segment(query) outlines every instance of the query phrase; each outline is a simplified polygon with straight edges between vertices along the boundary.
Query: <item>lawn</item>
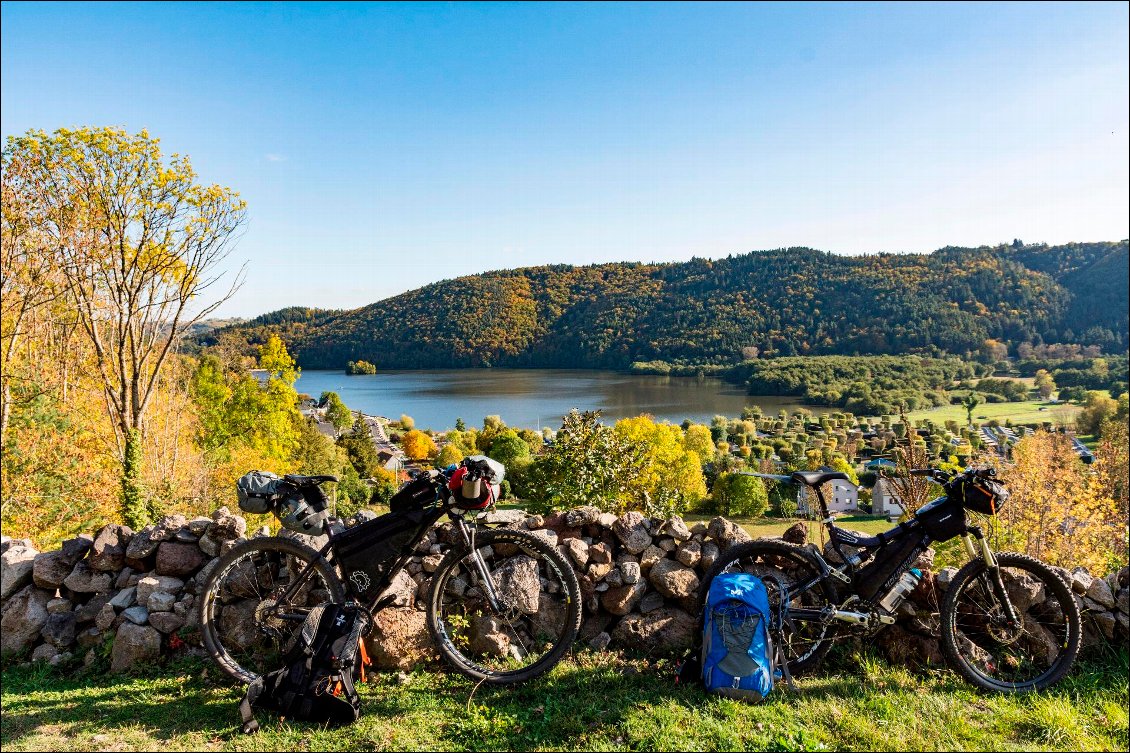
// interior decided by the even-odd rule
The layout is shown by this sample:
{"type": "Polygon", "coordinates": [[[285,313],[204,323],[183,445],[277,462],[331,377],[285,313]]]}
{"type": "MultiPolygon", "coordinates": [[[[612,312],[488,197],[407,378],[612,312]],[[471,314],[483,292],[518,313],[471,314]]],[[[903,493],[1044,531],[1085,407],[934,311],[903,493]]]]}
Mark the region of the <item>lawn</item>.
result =
{"type": "Polygon", "coordinates": [[[676,686],[669,660],[650,661],[585,650],[560,665],[546,678],[512,689],[477,688],[458,676],[434,669],[407,674],[385,673],[361,688],[364,715],[358,724],[335,731],[304,723],[281,723],[260,713],[263,730],[256,736],[239,735],[237,705],[241,690],[215,682],[216,671],[190,660],[140,677],[113,678],[100,671],[61,673],[44,668],[11,668],[3,674],[1,745],[5,751],[32,750],[585,750],[1128,750],[1128,658],[1125,652],[1079,666],[1065,682],[1045,693],[1011,697],[978,693],[945,670],[921,674],[891,668],[871,658],[841,658],[830,670],[800,680],[797,695],[783,691],[763,706],[752,706],[704,694],[698,687],[676,686]]]}
{"type": "MultiPolygon", "coordinates": [[[[1003,425],[1009,420],[1013,424],[1036,423],[1050,421],[1054,425],[1072,426],[1082,407],[1072,404],[1050,404],[1042,400],[1002,403],[982,403],[973,410],[974,423],[986,423],[994,418],[1003,425]]],[[[966,409],[959,405],[952,405],[909,412],[908,417],[913,420],[928,418],[942,425],[947,420],[955,420],[961,425],[965,425],[967,418],[966,409]]]]}

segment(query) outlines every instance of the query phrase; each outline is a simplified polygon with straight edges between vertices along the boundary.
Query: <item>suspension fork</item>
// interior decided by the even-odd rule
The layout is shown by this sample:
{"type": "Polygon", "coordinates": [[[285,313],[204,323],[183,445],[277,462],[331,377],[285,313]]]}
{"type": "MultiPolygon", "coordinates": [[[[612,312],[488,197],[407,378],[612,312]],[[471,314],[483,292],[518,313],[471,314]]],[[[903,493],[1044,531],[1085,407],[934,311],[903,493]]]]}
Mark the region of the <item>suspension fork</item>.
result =
{"type": "Polygon", "coordinates": [[[997,560],[988,543],[987,539],[979,526],[971,526],[962,538],[966,551],[971,560],[982,559],[986,565],[990,583],[998,600],[1004,607],[1009,626],[1014,627],[1021,623],[1021,618],[1008,596],[997,560]]]}
{"type": "Polygon", "coordinates": [[[485,591],[492,610],[497,614],[501,614],[503,609],[492,579],[480,554],[475,544],[475,529],[467,524],[461,516],[454,521],[464,543],[470,551],[470,557],[479,576],[482,586],[485,591]]]}

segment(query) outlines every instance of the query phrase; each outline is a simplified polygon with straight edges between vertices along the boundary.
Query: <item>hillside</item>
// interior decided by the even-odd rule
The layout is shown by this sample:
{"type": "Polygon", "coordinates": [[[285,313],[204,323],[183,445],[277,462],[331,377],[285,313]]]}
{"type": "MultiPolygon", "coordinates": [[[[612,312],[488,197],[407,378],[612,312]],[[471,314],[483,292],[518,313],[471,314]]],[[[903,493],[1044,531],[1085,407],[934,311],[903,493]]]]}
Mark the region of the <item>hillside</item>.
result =
{"type": "Polygon", "coordinates": [[[348,360],[365,359],[383,369],[491,366],[625,368],[636,361],[729,365],[756,351],[762,356],[830,354],[966,353],[991,338],[1013,343],[1075,341],[1119,351],[1128,346],[1127,241],[1056,246],[1014,244],[992,248],[945,248],[930,254],[839,255],[802,248],[761,251],[715,260],[698,259],[672,264],[615,263],[583,267],[559,265],[497,271],[440,282],[348,312],[288,308],[218,332],[259,343],[268,331],[279,331],[304,368],[342,368],[348,360]]]}

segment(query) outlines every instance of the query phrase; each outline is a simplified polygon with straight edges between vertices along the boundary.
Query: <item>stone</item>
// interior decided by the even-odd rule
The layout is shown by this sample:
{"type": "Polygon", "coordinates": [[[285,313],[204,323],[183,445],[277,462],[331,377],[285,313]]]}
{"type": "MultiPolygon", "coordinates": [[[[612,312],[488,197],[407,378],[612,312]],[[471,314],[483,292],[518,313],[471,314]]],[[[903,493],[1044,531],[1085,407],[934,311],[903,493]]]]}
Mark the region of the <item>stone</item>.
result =
{"type": "Polygon", "coordinates": [[[560,597],[544,592],[540,595],[539,608],[537,612],[529,617],[530,624],[534,638],[540,636],[555,637],[559,635],[567,617],[567,606],[560,597]]]}
{"type": "Polygon", "coordinates": [[[436,554],[432,554],[423,558],[422,563],[423,571],[427,573],[434,573],[438,567],[443,558],[442,555],[436,554]]]}
{"type": "Polygon", "coordinates": [[[161,612],[151,612],[149,615],[149,624],[151,625],[161,633],[167,635],[175,632],[185,625],[185,618],[175,613],[167,611],[161,612]]]}
{"type": "Polygon", "coordinates": [[[697,593],[699,579],[693,570],[672,560],[662,560],[651,569],[648,578],[651,583],[660,593],[670,598],[682,599],[693,596],[697,593]]]}
{"type": "Polygon", "coordinates": [[[373,630],[366,642],[369,655],[376,668],[408,670],[418,663],[432,658],[436,653],[426,625],[426,614],[413,608],[390,608],[379,611],[375,616],[373,630]]]}
{"type": "Polygon", "coordinates": [[[73,604],[68,598],[58,597],[50,600],[46,606],[48,613],[52,615],[69,612],[73,612],[73,604]]]}
{"type": "Polygon", "coordinates": [[[1041,603],[1045,600],[1043,583],[1023,572],[1007,570],[1002,568],[1001,573],[1008,596],[1018,614],[1023,614],[1034,604],[1041,603]]]}
{"type": "Polygon", "coordinates": [[[113,644],[111,659],[111,671],[117,673],[128,671],[140,663],[156,661],[160,657],[161,643],[161,634],[152,626],[124,622],[117,630],[113,644]]]}
{"type": "Polygon", "coordinates": [[[170,593],[162,591],[156,591],[151,594],[145,603],[151,617],[154,612],[170,612],[176,601],[176,596],[170,593]]]}
{"type": "Polygon", "coordinates": [[[395,607],[410,607],[414,605],[417,592],[417,584],[407,572],[401,570],[392,581],[388,587],[377,599],[392,598],[388,606],[395,607]]]}
{"type": "Polygon", "coordinates": [[[187,525],[187,520],[185,516],[181,514],[170,514],[161,517],[154,525],[151,535],[152,540],[158,542],[171,541],[175,539],[176,534],[179,530],[187,525]]]}
{"type": "Polygon", "coordinates": [[[67,558],[73,562],[77,562],[84,557],[94,544],[94,537],[89,534],[81,534],[76,537],[64,541],[61,546],[61,550],[67,558]]]}
{"type": "Polygon", "coordinates": [[[678,548],[678,544],[670,537],[664,537],[655,541],[655,545],[668,554],[673,552],[678,548]]]}
{"type": "Polygon", "coordinates": [[[508,655],[511,643],[509,635],[504,631],[501,622],[492,615],[482,615],[471,619],[469,649],[474,654],[489,654],[499,656],[508,655]]]}
{"type": "Polygon", "coordinates": [[[603,581],[609,588],[617,588],[624,585],[621,571],[618,566],[613,566],[609,565],[610,569],[604,576],[603,581]]]}
{"type": "Polygon", "coordinates": [[[64,579],[63,586],[77,593],[100,593],[109,591],[113,584],[113,576],[107,572],[98,572],[92,569],[87,561],[80,561],[74,567],[71,574],[64,579]]]}
{"type": "Polygon", "coordinates": [[[197,545],[172,541],[162,541],[158,548],[155,569],[159,575],[172,576],[190,576],[202,567],[207,561],[205,555],[197,545]]]}
{"type": "Polygon", "coordinates": [[[490,574],[500,600],[509,608],[515,609],[524,614],[536,614],[539,605],[541,586],[537,561],[525,554],[508,559],[490,574]]]}
{"type": "Polygon", "coordinates": [[[30,658],[31,662],[48,662],[56,657],[59,653],[58,648],[53,645],[48,643],[44,643],[36,647],[33,651],[30,658]]]}
{"type": "Polygon", "coordinates": [[[1130,589],[1124,587],[1119,590],[1116,599],[1116,604],[1118,611],[1124,614],[1130,614],[1130,589]]]}
{"type": "Polygon", "coordinates": [[[646,591],[646,583],[640,581],[633,584],[610,588],[601,596],[601,604],[605,610],[614,615],[621,616],[626,615],[634,609],[646,591]]]}
{"type": "Polygon", "coordinates": [[[564,522],[567,527],[578,528],[587,525],[596,524],[599,520],[602,512],[597,508],[593,506],[584,506],[569,510],[564,513],[564,522]]]}
{"type": "Polygon", "coordinates": [[[708,528],[707,524],[701,521],[699,521],[690,526],[692,536],[699,535],[706,535],[708,532],[708,528]]]}
{"type": "Polygon", "coordinates": [[[1070,583],[1074,592],[1080,594],[1086,594],[1094,580],[1093,576],[1083,567],[1076,567],[1071,573],[1071,579],[1070,583]]]}
{"type": "Polygon", "coordinates": [[[103,572],[117,572],[125,565],[126,553],[133,531],[127,526],[116,524],[107,524],[98,532],[94,538],[88,559],[89,566],[93,570],[103,572]]]}
{"type": "Polygon", "coordinates": [[[69,647],[75,642],[76,632],[76,620],[73,612],[68,612],[49,614],[48,619],[41,631],[41,635],[46,642],[61,649],[69,647]]]}
{"type": "Polygon", "coordinates": [[[93,621],[102,608],[110,601],[112,592],[107,592],[95,594],[85,602],[74,607],[74,612],[79,625],[93,621]]]}
{"type": "Polygon", "coordinates": [[[94,623],[95,629],[103,631],[108,630],[113,624],[117,618],[117,611],[109,604],[103,606],[95,618],[94,623]]]}
{"type": "Polygon", "coordinates": [[[39,553],[34,556],[33,561],[32,580],[37,587],[53,591],[61,587],[65,579],[70,575],[76,563],[72,561],[60,550],[39,553]]]}
{"type": "Polygon", "coordinates": [[[646,614],[664,606],[665,602],[663,595],[656,591],[651,591],[644,596],[639,603],[639,613],[646,614]]]}
{"type": "MultiPolygon", "coordinates": [[[[182,543],[189,543],[194,544],[198,541],[199,536],[193,533],[187,525],[177,531],[173,540],[182,543]]],[[[265,527],[264,528],[269,534],[269,528],[265,527]]]]}
{"type": "Polygon", "coordinates": [[[1114,639],[1114,633],[1117,622],[1115,615],[1110,612],[1103,611],[1101,612],[1094,612],[1089,614],[1090,619],[1092,619],[1105,639],[1109,641],[1114,639]]]}
{"type": "Polygon", "coordinates": [[[54,595],[52,591],[42,589],[34,585],[28,585],[16,593],[4,604],[2,616],[0,620],[0,655],[7,655],[21,652],[31,647],[38,638],[40,632],[46,624],[49,617],[47,605],[54,595]]]}
{"type": "Polygon", "coordinates": [[[612,570],[613,566],[611,563],[600,563],[592,562],[587,569],[587,573],[594,583],[600,581],[612,570]]]}
{"type": "MultiPolygon", "coordinates": [[[[121,590],[111,598],[108,604],[112,607],[119,609],[125,609],[131,606],[135,603],[136,595],[139,587],[130,587],[121,590]]],[[[146,601],[149,595],[153,591],[147,591],[146,601]]]]}
{"type": "Polygon", "coordinates": [[[123,611],[122,616],[128,621],[138,625],[144,625],[148,620],[148,609],[143,606],[133,606],[123,611]]]}
{"type": "Polygon", "coordinates": [[[614,526],[618,517],[611,513],[602,513],[598,518],[596,523],[600,528],[610,529],[614,526]]]}
{"type": "Polygon", "coordinates": [[[34,548],[19,546],[9,546],[0,557],[0,601],[6,600],[12,595],[32,582],[34,562],[38,553],[34,548]]]}
{"type": "Polygon", "coordinates": [[[518,509],[500,510],[495,509],[486,513],[484,517],[484,521],[487,525],[498,526],[516,526],[524,522],[527,517],[527,513],[518,509]]]}
{"type": "Polygon", "coordinates": [[[685,566],[693,568],[700,561],[702,547],[697,541],[689,540],[681,544],[675,552],[676,559],[685,566]]]}
{"type": "Polygon", "coordinates": [[[599,593],[603,593],[609,590],[610,586],[608,582],[602,580],[596,584],[594,588],[595,592],[599,593]]]}
{"type": "Polygon", "coordinates": [[[887,627],[876,636],[875,640],[890,662],[915,667],[944,666],[944,660],[938,639],[932,636],[913,633],[896,624],[887,627]]]}
{"type": "Polygon", "coordinates": [[[206,535],[204,535],[198,540],[197,545],[203,553],[210,557],[217,557],[220,553],[220,542],[217,541],[206,535]]]}
{"type": "Polygon", "coordinates": [[[649,546],[640,554],[640,565],[643,570],[648,570],[653,567],[656,563],[662,560],[666,557],[666,552],[655,546],[649,546]]]}
{"type": "Polygon", "coordinates": [[[186,522],[187,528],[195,535],[198,537],[204,535],[212,522],[211,518],[203,516],[198,516],[186,522]]]}
{"type": "Polygon", "coordinates": [[[589,641],[589,645],[593,650],[600,651],[607,649],[612,639],[610,633],[601,631],[589,641]]]}
{"type": "Polygon", "coordinates": [[[613,642],[621,647],[653,654],[667,654],[687,650],[693,643],[697,632],[696,619],[682,609],[664,607],[645,614],[632,614],[625,617],[618,623],[612,633],[613,642]]]}
{"type": "Polygon", "coordinates": [[[922,572],[932,571],[936,551],[932,548],[927,548],[914,562],[910,567],[915,568],[922,572]]]}
{"type": "Polygon", "coordinates": [[[142,604],[146,603],[153,592],[162,591],[174,594],[179,593],[185,587],[185,581],[171,576],[158,576],[150,575],[140,579],[136,587],[136,597],[137,603],[142,604]]]}
{"type": "Polygon", "coordinates": [[[125,588],[130,586],[130,580],[134,573],[133,569],[128,566],[121,571],[120,571],[114,582],[114,588],[119,589],[125,588]]]}
{"type": "MultiPolygon", "coordinates": [[[[230,542],[238,538],[243,538],[247,531],[247,521],[239,516],[235,516],[225,508],[221,508],[212,514],[212,521],[206,532],[207,536],[220,542],[230,542]]],[[[316,546],[314,551],[321,548],[316,546]]],[[[294,533],[294,531],[287,531],[287,533],[294,533]]],[[[301,533],[294,536],[303,536],[301,533]]]]}
{"type": "Polygon", "coordinates": [[[628,584],[633,584],[639,582],[641,575],[641,567],[639,563],[630,560],[618,563],[623,583],[628,584]]]}
{"type": "Polygon", "coordinates": [[[1087,597],[1101,605],[1107,609],[1115,608],[1117,602],[1114,595],[1111,591],[1109,584],[1105,580],[1096,578],[1092,581],[1086,592],[1087,597]]]}
{"type": "Polygon", "coordinates": [[[533,515],[528,515],[522,523],[521,525],[528,530],[534,530],[542,528],[544,525],[544,516],[535,514],[533,515]]]}
{"type": "Polygon", "coordinates": [[[102,642],[102,630],[96,627],[92,627],[83,631],[76,636],[76,643],[78,647],[88,649],[98,645],[102,642]]]}
{"type": "Polygon", "coordinates": [[[588,558],[591,563],[604,564],[613,562],[612,554],[613,556],[612,548],[607,544],[602,542],[593,545],[588,548],[588,558]]]}
{"type": "Polygon", "coordinates": [[[943,592],[948,590],[953,578],[958,572],[958,568],[954,567],[946,567],[936,573],[935,582],[938,589],[943,592]]]}
{"type": "Polygon", "coordinates": [[[645,524],[646,520],[642,514],[636,511],[631,511],[619,517],[612,527],[612,531],[620,541],[625,549],[632,554],[641,554],[652,542],[652,538],[645,524]]]}
{"type": "Polygon", "coordinates": [[[161,540],[153,538],[156,529],[153,525],[142,528],[131,537],[125,551],[125,563],[134,570],[143,571],[150,569],[152,559],[156,552],[161,540]]]}
{"type": "Polygon", "coordinates": [[[709,570],[714,564],[720,554],[718,546],[714,542],[706,541],[701,544],[701,554],[699,564],[703,571],[709,570]]]}
{"type": "Polygon", "coordinates": [[[722,552],[734,544],[752,540],[751,536],[742,528],[731,521],[719,516],[711,519],[707,527],[707,535],[715,541],[722,552]]]}
{"type": "Polygon", "coordinates": [[[547,528],[533,531],[529,531],[531,535],[542,539],[552,547],[556,547],[558,544],[558,533],[552,530],[547,528]]]}
{"type": "Polygon", "coordinates": [[[682,542],[690,539],[692,535],[690,530],[683,519],[677,516],[671,516],[664,521],[659,529],[660,533],[670,536],[678,542],[682,542]]]}
{"type": "Polygon", "coordinates": [[[808,542],[808,527],[805,521],[799,521],[791,526],[781,535],[781,539],[788,543],[803,546],[808,542]]]}
{"type": "Polygon", "coordinates": [[[568,556],[579,568],[583,569],[588,563],[590,556],[590,546],[580,538],[563,539],[561,546],[566,551],[568,556]]]}

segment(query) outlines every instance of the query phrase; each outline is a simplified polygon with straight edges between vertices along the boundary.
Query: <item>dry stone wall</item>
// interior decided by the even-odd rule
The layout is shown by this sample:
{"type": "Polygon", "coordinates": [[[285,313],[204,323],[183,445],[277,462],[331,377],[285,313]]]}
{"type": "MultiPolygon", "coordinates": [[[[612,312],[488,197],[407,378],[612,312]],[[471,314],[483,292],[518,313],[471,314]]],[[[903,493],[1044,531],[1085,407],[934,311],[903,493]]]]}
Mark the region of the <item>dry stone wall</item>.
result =
{"type": "MultiPolygon", "coordinates": [[[[4,538],[0,544],[1,653],[54,664],[95,661],[100,652],[108,652],[112,671],[123,671],[179,651],[202,653],[195,600],[218,557],[247,536],[246,520],[222,507],[209,517],[168,516],[138,532],[117,524],[65,541],[57,551],[37,552],[31,541],[4,538]]],[[[726,548],[750,538],[741,527],[723,518],[689,524],[680,518],[656,519],[633,511],[618,517],[589,506],[543,516],[508,510],[487,513],[486,523],[529,530],[556,547],[575,569],[582,591],[584,618],[578,645],[596,649],[617,648],[652,654],[679,652],[691,644],[695,630],[694,602],[701,579],[726,548]]],[[[422,612],[430,580],[452,532],[446,524],[429,531],[406,568],[391,584],[392,606],[378,613],[369,643],[370,657],[381,668],[403,669],[435,657],[422,612]]],[[[880,633],[876,644],[892,662],[941,664],[937,633],[937,604],[956,570],[933,568],[933,551],[928,551],[918,563],[926,577],[900,609],[899,622],[880,633]]],[[[1100,578],[1081,569],[1058,572],[1072,587],[1084,614],[1084,644],[1127,643],[1130,585],[1127,568],[1100,578]]],[[[799,523],[782,536],[793,543],[805,543],[806,527],[799,523]]],[[[353,523],[375,517],[363,511],[353,523]]]]}

